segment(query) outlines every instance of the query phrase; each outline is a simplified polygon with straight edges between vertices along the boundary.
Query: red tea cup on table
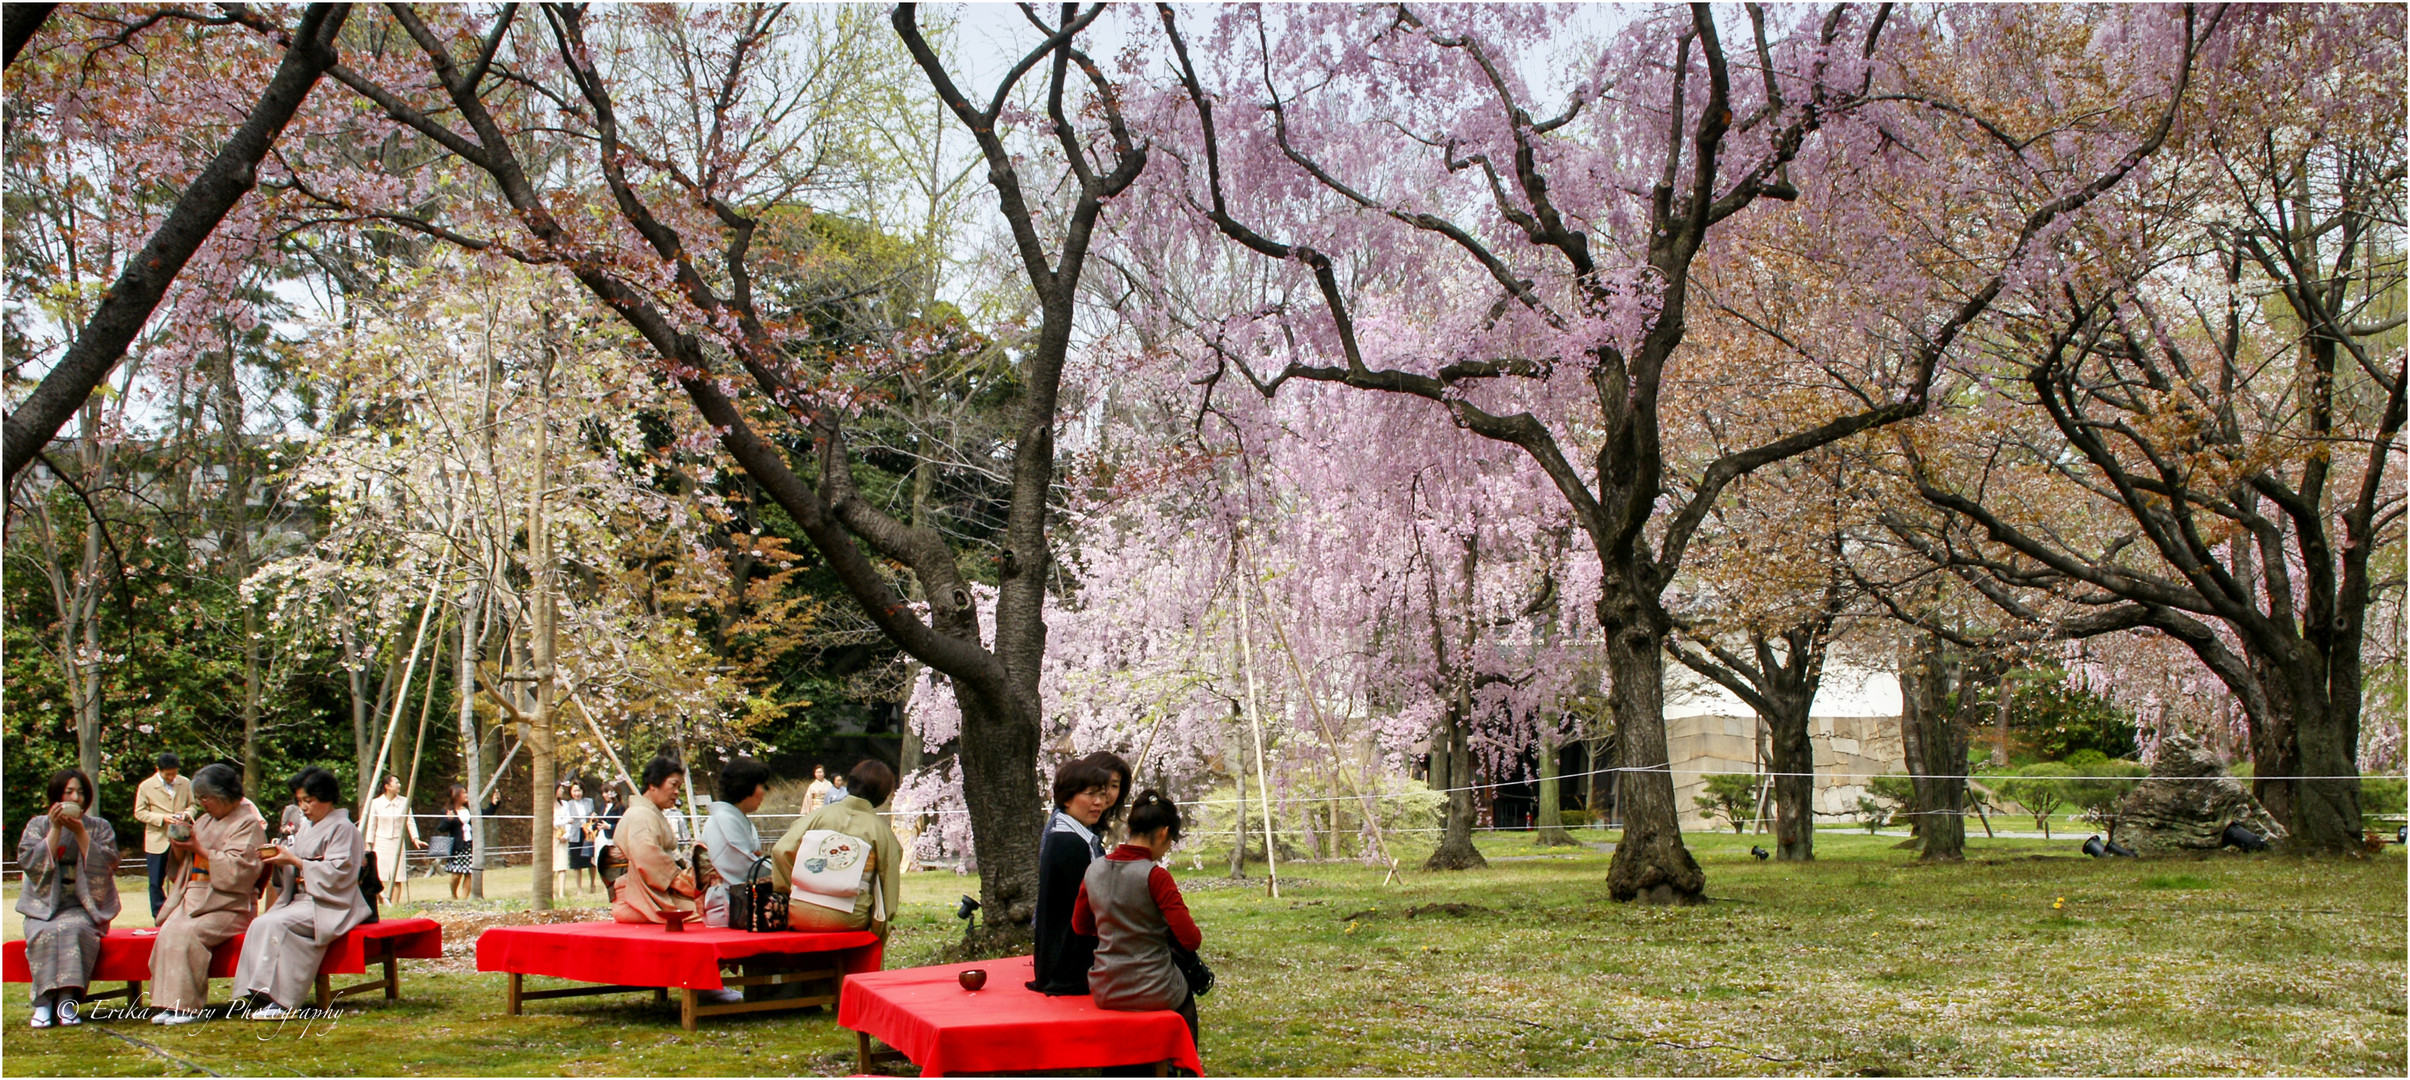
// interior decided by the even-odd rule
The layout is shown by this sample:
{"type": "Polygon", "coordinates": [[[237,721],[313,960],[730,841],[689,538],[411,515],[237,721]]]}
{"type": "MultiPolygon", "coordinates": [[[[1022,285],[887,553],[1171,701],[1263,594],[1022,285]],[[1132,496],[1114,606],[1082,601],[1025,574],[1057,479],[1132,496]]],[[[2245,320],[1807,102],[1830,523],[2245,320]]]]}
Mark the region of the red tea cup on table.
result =
{"type": "Polygon", "coordinates": [[[958,980],[963,987],[968,991],[976,992],[982,988],[987,979],[987,973],[982,969],[968,969],[959,973],[958,980]]]}
{"type": "Polygon", "coordinates": [[[689,917],[688,913],[680,911],[673,910],[664,912],[666,932],[683,932],[683,927],[689,917]]]}

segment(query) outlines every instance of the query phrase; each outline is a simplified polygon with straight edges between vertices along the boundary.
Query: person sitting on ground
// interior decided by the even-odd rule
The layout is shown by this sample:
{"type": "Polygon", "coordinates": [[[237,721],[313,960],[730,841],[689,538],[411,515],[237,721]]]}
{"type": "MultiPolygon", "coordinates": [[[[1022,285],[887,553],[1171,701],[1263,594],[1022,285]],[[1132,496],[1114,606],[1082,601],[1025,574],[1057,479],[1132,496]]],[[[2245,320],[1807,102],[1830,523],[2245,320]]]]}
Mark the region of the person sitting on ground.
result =
{"type": "Polygon", "coordinates": [[[1201,935],[1170,872],[1155,863],[1167,856],[1181,834],[1181,820],[1175,805],[1159,792],[1149,788],[1134,799],[1129,817],[1130,839],[1088,867],[1074,905],[1070,928],[1076,933],[1094,935],[1097,943],[1087,981],[1097,1008],[1118,1011],[1176,1010],[1186,1021],[1195,1040],[1200,1029],[1195,999],[1185,974],[1173,956],[1172,943],[1193,952],[1201,944],[1201,935]]]}
{"type": "Polygon", "coordinates": [[[878,806],[890,798],[898,781],[891,767],[873,758],[858,762],[844,779],[848,795],[795,822],[771,849],[773,882],[790,893],[789,928],[800,931],[844,931],[868,929],[884,938],[889,930],[890,915],[900,901],[901,845],[878,806]],[[853,868],[832,857],[843,838],[868,844],[868,859],[860,868],[857,889],[849,898],[841,891],[820,891],[832,884],[807,864],[823,860],[825,871],[848,872],[853,868]],[[824,849],[807,855],[801,851],[808,838],[824,849]],[[797,862],[806,862],[803,881],[796,880],[797,862]]]}
{"type": "Polygon", "coordinates": [[[134,809],[134,817],[144,824],[144,839],[151,911],[154,924],[160,919],[167,902],[166,884],[171,857],[167,826],[170,818],[189,812],[192,805],[191,780],[180,775],[180,757],[172,752],[162,752],[155,757],[156,772],[137,786],[134,809]]]}
{"type": "Polygon", "coordinates": [[[111,824],[91,809],[93,787],[87,775],[70,767],[51,774],[46,791],[47,811],[28,820],[16,853],[22,880],[17,910],[23,915],[26,959],[32,974],[32,1028],[81,1024],[82,1000],[99,957],[101,939],[121,909],[113,874],[119,853],[111,824]]]}
{"type": "Polygon", "coordinates": [[[663,924],[672,912],[691,918],[695,913],[695,900],[712,881],[708,864],[690,868],[680,849],[681,845],[665,812],[677,806],[685,783],[686,769],[677,759],[662,754],[647,764],[640,779],[645,788],[632,802],[613,833],[614,847],[624,855],[628,868],[615,884],[612,914],[617,922],[663,924]]]}
{"type": "Polygon", "coordinates": [[[1075,934],[1071,928],[1072,907],[1081,882],[1091,862],[1105,853],[1096,830],[1113,799],[1114,774],[1089,758],[1066,761],[1055,773],[1052,790],[1055,808],[1041,839],[1033,929],[1034,933],[1033,978],[1027,988],[1049,995],[1077,995],[1089,993],[1086,977],[1095,943],[1092,937],[1075,934]]]}
{"type": "Polygon", "coordinates": [[[169,903],[150,956],[152,1023],[172,1026],[206,1020],[208,971],[214,947],[244,933],[254,916],[253,892],[262,870],[261,853],[268,827],[258,808],[244,796],[241,774],[225,763],[211,763],[192,776],[194,801],[200,813],[170,819],[171,849],[177,854],[169,903]]]}
{"type": "Polygon", "coordinates": [[[284,1020],[312,999],[316,975],[327,949],[368,918],[371,910],[361,892],[360,879],[366,860],[366,840],[341,804],[338,781],[330,771],[307,767],[289,782],[303,821],[294,835],[264,849],[262,855],[274,878],[270,905],[247,930],[234,984],[237,998],[267,999],[249,1011],[251,1020],[284,1020]]]}
{"type": "MultiPolygon", "coordinates": [[[[763,853],[758,828],[752,823],[748,814],[758,811],[767,794],[770,772],[766,765],[754,759],[740,756],[725,764],[719,778],[719,798],[711,804],[700,838],[713,868],[724,883],[749,881],[752,869],[763,853]]],[[[702,904],[706,926],[728,926],[729,921],[727,884],[720,884],[707,891],[702,904]]]]}

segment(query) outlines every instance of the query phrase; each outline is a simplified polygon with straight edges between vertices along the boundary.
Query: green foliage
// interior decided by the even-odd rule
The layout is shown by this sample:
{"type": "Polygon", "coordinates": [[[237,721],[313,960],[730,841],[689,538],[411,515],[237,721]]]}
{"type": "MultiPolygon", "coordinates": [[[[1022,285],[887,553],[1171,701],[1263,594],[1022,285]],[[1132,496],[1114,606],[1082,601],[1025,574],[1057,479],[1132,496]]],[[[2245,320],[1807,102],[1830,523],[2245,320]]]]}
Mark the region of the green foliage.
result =
{"type": "MultiPolygon", "coordinates": [[[[2016,672],[2009,721],[2013,738],[2039,760],[2069,760],[2078,753],[2090,752],[2111,759],[2131,756],[2137,749],[2137,731],[2132,715],[2099,695],[2069,683],[2065,672],[2054,667],[2016,672]]],[[[1984,688],[1978,696],[1996,702],[1997,688],[1984,688]]],[[[1991,705],[1981,706],[1988,716],[1991,705]]]]}
{"type": "Polygon", "coordinates": [[[2384,777],[2363,777],[2360,782],[2360,802],[2363,815],[2390,817],[2401,817],[2410,809],[2410,782],[2400,778],[2384,777]]]}
{"type": "Polygon", "coordinates": [[[2062,778],[2076,775],[2077,770],[2063,762],[2041,762],[2020,769],[2012,776],[2004,777],[1992,782],[1992,786],[2004,797],[2015,802],[2034,819],[2036,828],[2043,832],[2046,838],[2050,835],[2050,819],[2071,802],[2071,781],[2062,778]]]}
{"type": "Polygon", "coordinates": [[[1693,798],[1703,814],[1710,822],[1720,816],[1731,825],[1736,835],[1742,833],[1753,814],[1759,778],[1749,774],[1711,774],[1705,777],[1706,792],[1693,798]]]}
{"type": "Polygon", "coordinates": [[[1860,823],[1870,835],[1888,823],[1892,815],[1891,807],[1876,799],[1862,796],[1857,799],[1857,815],[1860,823]]]}

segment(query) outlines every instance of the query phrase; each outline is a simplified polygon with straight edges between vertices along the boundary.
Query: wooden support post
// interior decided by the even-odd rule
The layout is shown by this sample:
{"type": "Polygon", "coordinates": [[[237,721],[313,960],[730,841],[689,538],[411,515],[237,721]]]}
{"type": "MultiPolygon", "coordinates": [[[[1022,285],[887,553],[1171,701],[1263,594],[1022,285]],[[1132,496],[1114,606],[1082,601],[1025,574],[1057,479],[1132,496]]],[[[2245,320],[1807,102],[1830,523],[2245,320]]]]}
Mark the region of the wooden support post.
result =
{"type": "Polygon", "coordinates": [[[523,976],[516,972],[509,974],[506,1001],[506,1015],[519,1016],[522,1011],[522,990],[523,976]]]}
{"type": "Polygon", "coordinates": [[[322,1013],[331,1008],[333,997],[333,991],[330,977],[322,972],[315,976],[315,1001],[317,1009],[322,1013]]]}
{"type": "Polygon", "coordinates": [[[697,1010],[699,1003],[699,991],[693,987],[682,988],[681,1005],[681,1026],[684,1031],[691,1033],[697,1031],[697,1010]]]}

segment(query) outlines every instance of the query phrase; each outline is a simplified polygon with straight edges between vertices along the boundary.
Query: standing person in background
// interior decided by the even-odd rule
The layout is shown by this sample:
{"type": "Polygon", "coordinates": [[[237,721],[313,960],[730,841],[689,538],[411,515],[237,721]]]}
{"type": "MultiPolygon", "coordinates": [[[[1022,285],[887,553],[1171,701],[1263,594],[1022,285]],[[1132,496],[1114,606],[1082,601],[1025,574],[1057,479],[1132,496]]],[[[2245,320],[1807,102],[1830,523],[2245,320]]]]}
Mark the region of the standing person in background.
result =
{"type": "Polygon", "coordinates": [[[1202,937],[1171,874],[1159,865],[1180,837],[1181,821],[1174,803],[1153,788],[1139,794],[1131,806],[1129,840],[1088,867],[1071,918],[1073,932],[1094,935],[1097,942],[1088,981],[1097,1008],[1118,1011],[1177,1010],[1191,1029],[1193,1046],[1200,1029],[1193,988],[1171,952],[1174,944],[1194,953],[1202,937]]]}
{"type": "Polygon", "coordinates": [[[170,862],[170,844],[166,828],[170,818],[190,811],[193,799],[190,779],[180,777],[180,759],[174,752],[161,752],[155,759],[156,772],[137,786],[133,816],[144,825],[144,842],[149,883],[149,899],[154,924],[158,920],[166,900],[165,884],[170,862]]]}
{"type": "Polygon", "coordinates": [[[367,837],[370,848],[375,854],[378,873],[385,884],[392,902],[405,901],[407,879],[405,841],[412,847],[423,849],[428,845],[419,837],[408,800],[403,795],[401,777],[388,775],[381,786],[383,794],[370,801],[362,830],[367,837]]]}
{"type": "Polygon", "coordinates": [[[795,822],[772,848],[773,881],[796,898],[789,908],[790,929],[801,931],[870,930],[883,938],[888,934],[892,913],[900,901],[901,845],[876,806],[891,797],[897,780],[891,767],[875,759],[863,759],[849,771],[849,795],[795,822]],[[794,871],[799,858],[812,858],[800,852],[807,834],[817,830],[838,834],[869,845],[868,857],[849,907],[840,907],[845,897],[822,895],[823,903],[804,900],[794,871]]]}
{"type": "MultiPolygon", "coordinates": [[[[758,811],[767,794],[770,773],[766,765],[754,759],[740,756],[728,762],[720,771],[718,799],[710,804],[700,838],[714,870],[726,882],[746,882],[753,866],[763,851],[758,830],[748,815],[758,811]]],[[[727,884],[712,886],[702,902],[706,926],[729,926],[727,884]]]]}
{"type": "Polygon", "coordinates": [[[565,885],[570,872],[569,860],[571,821],[576,812],[571,800],[571,785],[567,782],[556,784],[552,842],[553,894],[558,896],[567,894],[565,885]]]}
{"type": "Polygon", "coordinates": [[[202,767],[191,780],[197,813],[171,820],[171,849],[176,853],[174,887],[151,954],[153,1024],[188,1024],[206,1019],[208,971],[213,948],[245,932],[253,917],[255,884],[262,871],[261,850],[267,838],[267,825],[254,803],[244,797],[241,774],[228,764],[215,763],[202,767]]]}
{"type": "Polygon", "coordinates": [[[51,775],[46,792],[47,811],[28,820],[16,852],[22,883],[17,908],[24,918],[26,960],[32,975],[32,1028],[80,1025],[82,1000],[99,957],[101,939],[121,909],[113,877],[118,853],[112,825],[91,809],[93,785],[79,769],[62,769],[51,775]]]}
{"type": "Polygon", "coordinates": [[[572,882],[579,885],[582,891],[592,891],[595,885],[594,864],[594,847],[588,824],[594,812],[593,800],[587,798],[583,784],[572,780],[569,790],[570,817],[568,827],[570,842],[568,866],[572,873],[572,882]]]}
{"type": "Polygon", "coordinates": [[[800,816],[807,816],[828,803],[833,786],[826,777],[826,770],[824,766],[816,764],[813,769],[813,779],[806,792],[799,810],[800,816]]]}
{"type": "Polygon", "coordinates": [[[441,861],[441,870],[450,876],[450,893],[453,899],[465,899],[470,893],[470,877],[473,867],[472,832],[473,816],[470,807],[470,793],[464,785],[453,784],[448,787],[446,809],[435,830],[437,837],[448,838],[450,851],[441,861]]]}
{"type": "Polygon", "coordinates": [[[841,775],[834,778],[824,806],[833,805],[844,800],[850,796],[847,776],[841,775]]]}
{"type": "Polygon", "coordinates": [[[1047,995],[1087,995],[1087,975],[1095,942],[1092,936],[1074,933],[1070,920],[1080,884],[1091,862],[1105,853],[1096,829],[1110,803],[1114,774],[1088,758],[1066,761],[1056,772],[1052,788],[1055,808],[1042,837],[1033,928],[1035,940],[1033,959],[1035,978],[1025,985],[1047,995]]]}
{"type": "Polygon", "coordinates": [[[625,872],[625,858],[614,846],[615,829],[625,812],[616,781],[603,785],[600,796],[601,801],[595,814],[586,822],[589,834],[593,837],[597,875],[601,885],[607,893],[613,888],[618,877],[625,872]]]}
{"type": "Polygon", "coordinates": [[[266,999],[267,1003],[249,1010],[250,1020],[283,1021],[312,1000],[313,984],[328,948],[367,919],[371,911],[360,890],[360,877],[367,858],[367,842],[342,805],[337,778],[325,769],[308,767],[289,782],[303,819],[300,830],[283,842],[263,850],[262,856],[275,878],[270,906],[248,926],[234,983],[237,998],[266,999]]]}

